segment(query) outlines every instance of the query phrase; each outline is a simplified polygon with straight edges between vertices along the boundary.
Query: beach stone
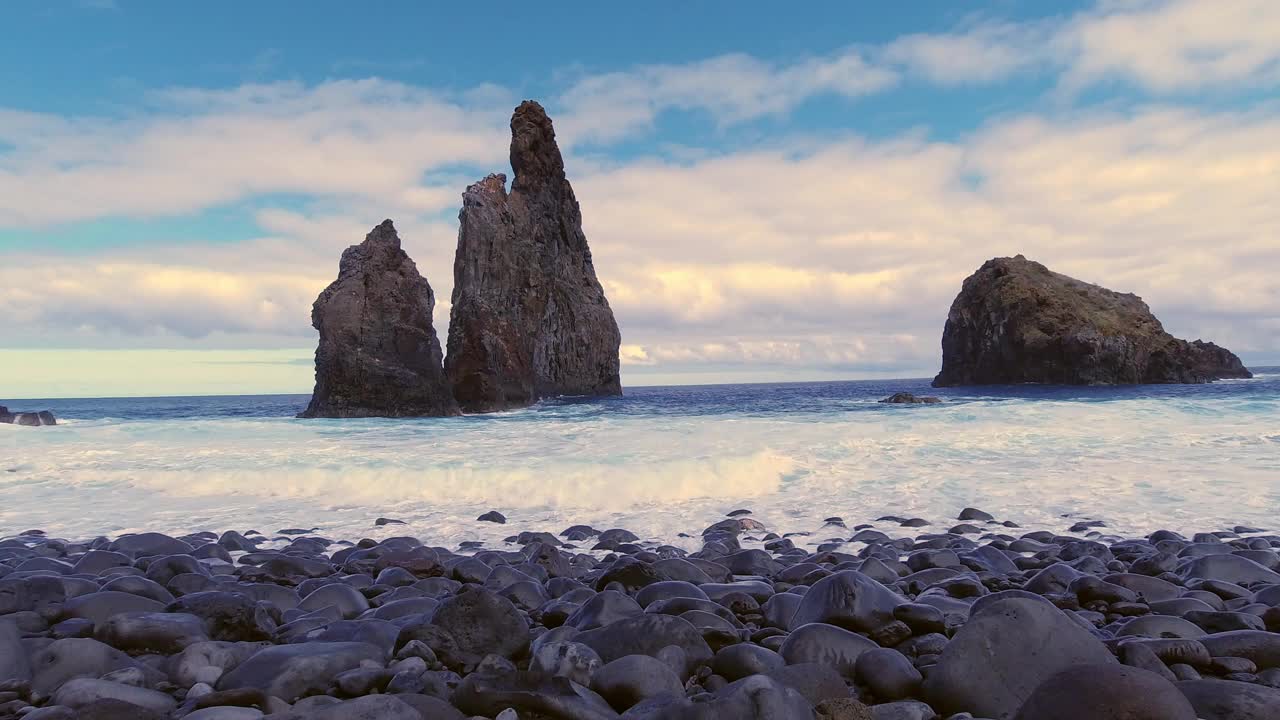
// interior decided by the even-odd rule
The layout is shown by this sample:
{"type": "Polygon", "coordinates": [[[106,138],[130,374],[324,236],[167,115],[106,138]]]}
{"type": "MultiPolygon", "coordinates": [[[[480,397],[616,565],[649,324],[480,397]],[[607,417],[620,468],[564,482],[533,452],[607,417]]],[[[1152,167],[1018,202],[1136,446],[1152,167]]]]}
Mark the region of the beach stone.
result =
{"type": "Polygon", "coordinates": [[[1129,666],[1108,663],[1078,665],[1059,672],[1044,680],[1022,705],[1015,720],[1159,720],[1197,720],[1196,712],[1171,682],[1157,674],[1129,666]]]}
{"type": "Polygon", "coordinates": [[[121,613],[160,612],[164,609],[164,605],[156,600],[129,593],[114,591],[105,591],[68,599],[63,605],[63,616],[70,618],[81,618],[92,621],[97,626],[104,623],[113,616],[121,613]]]}
{"type": "Polygon", "coordinates": [[[196,558],[188,554],[172,555],[151,560],[146,569],[145,577],[163,586],[168,584],[174,577],[184,574],[193,574],[207,576],[211,573],[196,558]]]}
{"type": "Polygon", "coordinates": [[[200,682],[214,684],[224,673],[268,645],[261,642],[241,642],[208,641],[191,644],[168,660],[168,672],[173,682],[182,687],[190,687],[200,682]]]}
{"type": "Polygon", "coordinates": [[[26,648],[22,644],[20,635],[16,626],[0,617],[0,683],[11,681],[28,682],[31,678],[31,669],[26,648]]]}
{"type": "Polygon", "coordinates": [[[905,700],[883,704],[878,704],[870,707],[872,720],[932,720],[936,715],[931,707],[921,701],[905,700]]]}
{"type": "Polygon", "coordinates": [[[352,642],[313,642],[296,644],[271,646],[258,651],[220,678],[216,686],[220,690],[255,688],[291,703],[303,696],[325,692],[329,687],[332,679],[342,672],[358,667],[365,661],[380,663],[383,657],[382,649],[366,643],[352,642]]]}
{"type": "Polygon", "coordinates": [[[1204,679],[1178,682],[1176,686],[1191,704],[1200,720],[1280,720],[1280,690],[1259,685],[1228,680],[1204,679]]]}
{"type": "Polygon", "coordinates": [[[550,677],[534,673],[517,671],[500,674],[473,673],[464,678],[453,695],[453,704],[465,713],[492,717],[509,708],[514,708],[520,716],[562,718],[566,720],[605,720],[616,718],[617,714],[603,698],[591,690],[561,677],[550,677]]]}
{"type": "Polygon", "coordinates": [[[1280,667],[1280,633],[1255,630],[1237,630],[1203,636],[1197,639],[1213,657],[1235,657],[1248,659],[1261,669],[1280,667]]]}
{"type": "Polygon", "coordinates": [[[828,699],[846,698],[850,696],[849,690],[842,675],[829,665],[818,663],[800,663],[773,669],[763,674],[797,691],[813,705],[828,699]]]}
{"type": "Polygon", "coordinates": [[[1280,574],[1244,557],[1232,555],[1208,555],[1191,560],[1178,570],[1178,574],[1185,579],[1209,579],[1244,585],[1259,583],[1280,584],[1280,574]]]}
{"type": "Polygon", "coordinates": [[[583,631],[596,629],[627,618],[644,614],[644,611],[635,599],[623,593],[612,590],[605,590],[588,599],[581,608],[566,619],[565,624],[583,631]]]}
{"type": "Polygon", "coordinates": [[[305,642],[359,642],[373,645],[382,650],[384,657],[389,658],[393,655],[402,628],[394,623],[374,619],[346,620],[329,623],[317,632],[308,633],[305,642]]]}
{"type": "Polygon", "coordinates": [[[641,654],[656,657],[659,651],[669,646],[675,646],[683,652],[686,660],[685,675],[692,672],[697,666],[709,662],[714,655],[698,630],[686,620],[675,616],[655,614],[645,614],[619,620],[602,627],[578,633],[573,640],[592,648],[605,664],[628,655],[641,654]]]}
{"type": "Polygon", "coordinates": [[[795,628],[810,623],[823,623],[858,631],[869,632],[893,621],[895,607],[907,603],[906,599],[873,579],[855,570],[844,570],[816,582],[803,597],[789,623],[795,628]]]}
{"type": "Polygon", "coordinates": [[[1200,638],[1207,634],[1202,628],[1191,622],[1179,617],[1163,615],[1147,615],[1134,618],[1125,622],[1117,632],[1117,636],[1138,636],[1154,638],[1167,638],[1171,637],[1186,638],[1200,638]]]}
{"type": "Polygon", "coordinates": [[[852,698],[834,698],[821,701],[815,705],[815,711],[818,720],[874,720],[871,709],[859,701],[852,698]]]}
{"type": "Polygon", "coordinates": [[[821,663],[833,667],[845,677],[852,679],[855,675],[855,666],[860,654],[879,648],[875,642],[843,628],[823,623],[809,623],[799,627],[788,635],[777,652],[789,665],[803,663],[821,663]]]}
{"type": "Polygon", "coordinates": [[[318,720],[422,720],[423,717],[415,707],[405,702],[401,696],[389,695],[372,695],[344,701],[320,709],[307,716],[318,720]]]}
{"type": "Polygon", "coordinates": [[[210,639],[226,641],[254,641],[271,639],[277,625],[267,610],[249,596],[239,592],[207,591],[182,596],[164,608],[166,613],[188,613],[202,619],[208,631],[210,639]]]}
{"type": "Polygon", "coordinates": [[[128,668],[140,668],[152,682],[163,678],[162,674],[141,665],[124,653],[96,640],[87,638],[68,638],[54,641],[34,652],[31,657],[32,678],[31,683],[32,690],[42,695],[51,695],[67,681],[76,678],[99,678],[111,672],[128,668]]]}
{"type": "Polygon", "coordinates": [[[332,583],[323,586],[306,595],[298,605],[299,609],[310,611],[318,610],[331,605],[337,608],[345,619],[352,619],[371,608],[366,597],[355,588],[344,583],[332,583]]]}
{"type": "Polygon", "coordinates": [[[635,600],[640,607],[646,608],[656,601],[678,597],[708,599],[706,594],[693,583],[679,580],[663,580],[645,586],[635,595],[635,600]]]}
{"type": "Polygon", "coordinates": [[[596,671],[591,680],[590,688],[605,699],[616,711],[621,712],[644,700],[665,694],[677,697],[683,696],[684,688],[679,676],[663,661],[647,655],[627,655],[605,664],[596,671]]]}
{"type": "Polygon", "coordinates": [[[814,713],[812,705],[797,691],[765,675],[754,675],[726,685],[704,701],[666,695],[648,700],[633,707],[624,717],[645,720],[719,720],[725,718],[784,720],[812,720],[814,713]]]}
{"type": "Polygon", "coordinates": [[[564,677],[581,685],[590,687],[592,678],[602,665],[601,659],[594,650],[580,643],[574,642],[549,642],[538,646],[530,659],[529,670],[553,676],[564,677]]]}
{"type": "Polygon", "coordinates": [[[523,654],[529,647],[528,624],[510,601],[482,588],[468,587],[456,595],[444,599],[433,615],[430,622],[447,630],[457,644],[458,651],[464,655],[478,658],[491,653],[510,659],[523,654]]]}
{"type": "Polygon", "coordinates": [[[1077,664],[1117,662],[1102,643],[1056,608],[1042,600],[1010,598],[989,605],[963,625],[946,647],[924,684],[924,696],[934,708],[945,713],[967,711],[998,720],[1010,719],[1038,686],[1050,676],[1077,664]]]}
{"type": "Polygon", "coordinates": [[[183,716],[185,720],[253,720],[264,717],[264,712],[255,708],[228,706],[208,707],[183,716]]]}
{"type": "Polygon", "coordinates": [[[103,680],[88,678],[77,678],[66,681],[53,695],[53,703],[73,708],[78,708],[104,700],[117,700],[159,714],[167,714],[176,708],[176,702],[166,694],[151,690],[103,680]]]}
{"type": "Polygon", "coordinates": [[[194,615],[183,613],[144,613],[118,613],[103,623],[97,624],[94,635],[97,639],[115,648],[137,653],[150,652],[165,654],[178,653],[191,644],[209,640],[202,620],[194,615]]]}
{"type": "Polygon", "coordinates": [[[52,576],[33,576],[17,578],[11,577],[0,578],[0,615],[29,611],[35,611],[43,614],[55,612],[67,599],[66,587],[60,579],[52,576]]]}
{"type": "Polygon", "coordinates": [[[173,603],[174,597],[172,592],[153,580],[140,576],[127,575],[114,578],[101,587],[100,591],[111,591],[128,593],[148,598],[164,604],[173,603]]]}
{"type": "Polygon", "coordinates": [[[507,521],[506,517],[501,513],[495,510],[484,513],[477,518],[477,521],[486,522],[490,522],[498,524],[505,524],[507,521]]]}
{"type": "Polygon", "coordinates": [[[105,549],[122,553],[135,557],[173,555],[190,553],[194,548],[188,543],[160,533],[152,532],[123,535],[107,545],[105,549]]]}
{"type": "Polygon", "coordinates": [[[772,650],[748,643],[728,645],[717,651],[713,660],[712,667],[715,673],[732,682],[754,674],[762,674],[787,664],[786,660],[778,653],[772,650]]]}
{"type": "Polygon", "coordinates": [[[885,648],[876,648],[860,654],[855,663],[855,671],[854,676],[858,683],[867,686],[878,700],[887,701],[899,700],[913,696],[919,688],[923,678],[921,674],[906,656],[896,650],[885,648]]]}

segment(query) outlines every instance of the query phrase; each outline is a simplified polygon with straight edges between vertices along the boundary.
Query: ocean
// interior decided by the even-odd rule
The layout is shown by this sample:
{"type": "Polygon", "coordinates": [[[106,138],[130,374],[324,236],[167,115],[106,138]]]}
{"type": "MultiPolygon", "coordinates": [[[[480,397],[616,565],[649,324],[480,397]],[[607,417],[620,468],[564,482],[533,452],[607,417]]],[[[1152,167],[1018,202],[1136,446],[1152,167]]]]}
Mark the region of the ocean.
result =
{"type": "Polygon", "coordinates": [[[146,530],[169,532],[306,529],[338,540],[410,535],[443,547],[476,540],[491,545],[522,530],[559,532],[571,524],[628,528],[642,537],[697,549],[690,536],[734,509],[747,508],[773,531],[810,532],[813,543],[841,534],[823,521],[837,515],[851,528],[883,515],[922,516],[944,531],[964,506],[976,506],[1028,529],[1063,530],[1078,519],[1099,519],[1116,533],[1217,530],[1240,524],[1276,529],[1280,514],[1280,368],[1259,368],[1255,379],[1194,386],[1068,387],[1033,386],[933,389],[923,380],[629,388],[621,398],[547,401],[521,411],[446,419],[297,420],[309,396],[297,395],[4,401],[13,410],[51,409],[63,424],[53,429],[0,425],[0,537],[35,528],[72,540],[146,530]],[[941,396],[941,405],[893,406],[876,402],[896,390],[941,396]],[[476,516],[491,509],[507,515],[508,525],[477,523],[476,516]],[[402,520],[405,524],[374,527],[378,517],[402,520]]]}

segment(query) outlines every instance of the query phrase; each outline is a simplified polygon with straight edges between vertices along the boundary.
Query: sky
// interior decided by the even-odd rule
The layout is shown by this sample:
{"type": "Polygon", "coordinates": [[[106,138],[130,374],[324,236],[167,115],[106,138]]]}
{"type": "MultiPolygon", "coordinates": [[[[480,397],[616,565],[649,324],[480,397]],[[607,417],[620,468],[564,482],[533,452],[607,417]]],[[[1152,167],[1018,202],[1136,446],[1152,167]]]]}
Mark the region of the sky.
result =
{"type": "Polygon", "coordinates": [[[134,0],[13,0],[0,10],[0,270],[0,396],[8,398],[309,392],[313,381],[310,303],[336,275],[339,254],[384,218],[394,219],[407,250],[437,292],[436,329],[446,335],[461,191],[489,172],[508,172],[509,113],[524,98],[538,99],[553,118],[600,278],[621,327],[624,385],[932,376],[939,366],[942,323],[963,279],[990,257],[1022,253],[1060,272],[1143,297],[1171,333],[1217,341],[1253,365],[1280,364],[1280,9],[1275,0],[1138,0],[867,3],[815,2],[794,13],[765,2],[449,4],[408,2],[180,3],[134,0]]]}

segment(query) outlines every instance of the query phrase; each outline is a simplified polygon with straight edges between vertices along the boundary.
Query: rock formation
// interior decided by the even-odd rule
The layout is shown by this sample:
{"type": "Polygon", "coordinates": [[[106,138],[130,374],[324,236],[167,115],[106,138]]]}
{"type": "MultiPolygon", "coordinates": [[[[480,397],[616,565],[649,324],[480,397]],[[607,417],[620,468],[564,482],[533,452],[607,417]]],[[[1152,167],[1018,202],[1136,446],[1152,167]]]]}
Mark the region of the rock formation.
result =
{"type": "Polygon", "coordinates": [[[13,424],[32,427],[57,425],[57,420],[51,411],[28,412],[11,412],[6,406],[0,406],[0,424],[13,424]]]}
{"type": "Polygon", "coordinates": [[[551,122],[538,102],[526,101],[514,110],[510,162],[515,174],[510,193],[505,189],[506,176],[496,173],[468,187],[464,194],[455,264],[446,371],[456,400],[465,412],[485,412],[525,406],[545,397],[619,395],[619,330],[596,274],[581,223],[580,209],[566,176],[551,122]]]}
{"type": "Polygon", "coordinates": [[[877,402],[888,404],[937,404],[942,402],[940,398],[929,396],[917,396],[908,392],[897,392],[877,402]]]}
{"type": "Polygon", "coordinates": [[[348,248],[342,255],[338,278],[319,295],[312,308],[312,323],[321,336],[316,353],[316,385],[310,405],[299,417],[381,417],[448,416],[459,414],[443,373],[442,350],[433,326],[434,293],[403,249],[392,221],[387,219],[369,233],[363,243],[348,248]]]}
{"type": "Polygon", "coordinates": [[[990,260],[966,280],[950,310],[944,332],[942,369],[933,382],[933,386],[1033,383],[1084,385],[1202,383],[1224,378],[1253,377],[1236,355],[1212,343],[1180,340],[1167,333],[1145,303],[1136,295],[1119,293],[1065,276],[1020,256],[990,260]]]}

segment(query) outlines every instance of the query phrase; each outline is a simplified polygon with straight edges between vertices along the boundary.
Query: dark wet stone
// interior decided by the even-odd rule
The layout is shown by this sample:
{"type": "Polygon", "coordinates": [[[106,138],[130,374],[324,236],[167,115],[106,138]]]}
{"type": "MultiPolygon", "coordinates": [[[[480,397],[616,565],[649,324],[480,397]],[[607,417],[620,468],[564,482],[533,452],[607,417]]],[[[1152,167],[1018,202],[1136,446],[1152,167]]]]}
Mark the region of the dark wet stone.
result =
{"type": "Polygon", "coordinates": [[[625,716],[642,720],[719,720],[723,718],[767,718],[781,720],[812,720],[814,712],[809,702],[797,691],[767,676],[755,675],[732,683],[720,689],[707,699],[695,699],[665,696],[649,700],[634,707],[625,716]]]}
{"type": "Polygon", "coordinates": [[[111,617],[117,614],[131,612],[159,612],[165,609],[164,605],[156,600],[129,593],[114,591],[104,591],[68,599],[63,606],[63,616],[70,618],[83,618],[94,622],[96,626],[104,623],[111,617]]]}
{"type": "Polygon", "coordinates": [[[225,690],[245,688],[255,688],[289,702],[308,695],[325,693],[333,678],[342,672],[359,667],[362,661],[382,662],[383,650],[367,643],[349,642],[312,642],[268,647],[259,651],[219,679],[216,689],[225,690]]]}
{"type": "Polygon", "coordinates": [[[860,631],[871,631],[894,620],[894,609],[899,605],[906,603],[906,599],[858,571],[845,570],[816,582],[803,597],[790,623],[794,628],[809,623],[824,623],[860,631]]]}
{"type": "Polygon", "coordinates": [[[506,517],[501,513],[495,510],[484,513],[477,518],[477,521],[504,524],[506,523],[506,517]]]}
{"type": "Polygon", "coordinates": [[[862,654],[878,647],[873,641],[840,627],[822,623],[809,623],[798,627],[788,635],[778,651],[788,664],[810,663],[814,662],[829,665],[846,677],[853,678],[857,659],[862,654]]]}
{"type": "Polygon", "coordinates": [[[1168,680],[1154,673],[1132,667],[1109,663],[1079,665],[1059,672],[1044,680],[1023,704],[1016,716],[1017,720],[1150,720],[1197,720],[1196,711],[1168,680]]]}
{"type": "Polygon", "coordinates": [[[55,641],[34,652],[31,657],[32,680],[31,689],[43,695],[50,695],[68,680],[82,677],[99,678],[111,672],[124,669],[138,670],[152,683],[162,678],[161,674],[137,662],[124,653],[96,640],[85,638],[69,638],[55,641]]]}
{"type": "Polygon", "coordinates": [[[458,649],[463,655],[480,656],[494,654],[507,658],[515,658],[527,650],[529,642],[527,623],[510,601],[482,588],[470,587],[453,596],[443,600],[431,619],[432,624],[445,628],[457,642],[458,649]]]}
{"type": "Polygon", "coordinates": [[[855,678],[859,684],[867,687],[879,701],[893,701],[911,697],[916,694],[922,681],[922,676],[907,657],[896,650],[885,648],[876,648],[865,652],[858,656],[855,666],[855,678]]]}
{"type": "Polygon", "coordinates": [[[1061,670],[1080,664],[1116,662],[1114,657],[1100,641],[1047,602],[1012,597],[993,603],[971,618],[948,643],[936,666],[927,676],[924,687],[924,696],[934,708],[947,713],[968,711],[1000,720],[1010,718],[1041,683],[1061,670]]]}
{"type": "Polygon", "coordinates": [[[1280,690],[1259,685],[1226,680],[1205,679],[1179,682],[1176,686],[1191,704],[1200,720],[1277,720],[1280,716],[1280,690]]]}
{"type": "Polygon", "coordinates": [[[465,713],[494,717],[508,708],[513,708],[522,716],[562,718],[566,720],[607,720],[618,717],[611,706],[600,696],[591,690],[561,677],[551,677],[531,672],[514,672],[497,675],[490,675],[477,672],[466,677],[454,693],[453,703],[465,713]]]}
{"type": "Polygon", "coordinates": [[[698,665],[711,661],[712,651],[698,630],[686,620],[678,617],[658,614],[645,614],[616,621],[606,626],[578,633],[574,640],[590,647],[607,663],[627,655],[638,654],[657,656],[657,652],[668,646],[678,647],[684,652],[687,663],[685,671],[690,672],[698,665]]]}
{"type": "Polygon", "coordinates": [[[787,664],[786,660],[776,652],[753,644],[744,643],[727,646],[717,651],[712,663],[712,667],[716,674],[720,675],[731,681],[737,680],[755,674],[762,674],[787,664]]]}
{"type": "Polygon", "coordinates": [[[204,621],[211,639],[227,641],[253,641],[270,639],[275,631],[276,624],[269,611],[249,596],[238,592],[208,591],[184,596],[169,604],[164,610],[173,613],[188,613],[199,617],[204,621]]]}
{"type": "Polygon", "coordinates": [[[131,612],[117,614],[97,625],[94,634],[97,639],[115,648],[136,653],[151,653],[172,654],[180,652],[192,643],[208,641],[204,622],[198,617],[185,613],[155,613],[151,612],[135,613],[131,612]]]}
{"type": "Polygon", "coordinates": [[[644,610],[632,597],[613,590],[606,590],[587,600],[580,609],[566,620],[566,624],[583,631],[599,628],[621,620],[643,614],[644,610]]]}

